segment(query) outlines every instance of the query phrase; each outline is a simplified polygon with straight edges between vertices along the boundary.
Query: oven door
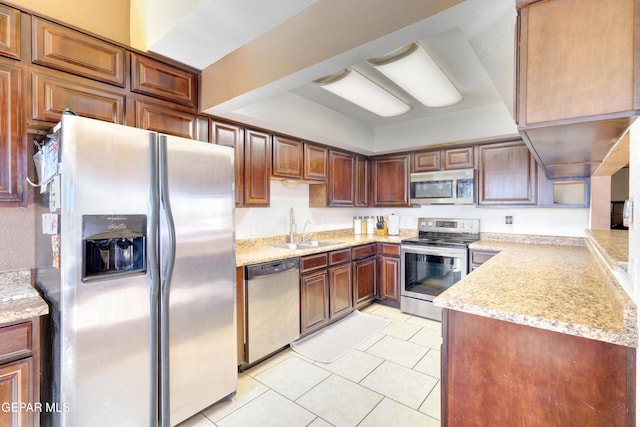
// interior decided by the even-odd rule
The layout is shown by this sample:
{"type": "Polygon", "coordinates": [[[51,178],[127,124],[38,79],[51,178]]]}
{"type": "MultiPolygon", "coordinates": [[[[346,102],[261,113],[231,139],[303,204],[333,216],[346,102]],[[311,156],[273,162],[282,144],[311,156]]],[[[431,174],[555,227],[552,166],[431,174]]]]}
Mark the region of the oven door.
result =
{"type": "Polygon", "coordinates": [[[408,245],[401,245],[401,296],[411,298],[429,301],[433,301],[434,297],[442,293],[462,278],[467,275],[467,248],[454,248],[434,246],[408,245]]]}

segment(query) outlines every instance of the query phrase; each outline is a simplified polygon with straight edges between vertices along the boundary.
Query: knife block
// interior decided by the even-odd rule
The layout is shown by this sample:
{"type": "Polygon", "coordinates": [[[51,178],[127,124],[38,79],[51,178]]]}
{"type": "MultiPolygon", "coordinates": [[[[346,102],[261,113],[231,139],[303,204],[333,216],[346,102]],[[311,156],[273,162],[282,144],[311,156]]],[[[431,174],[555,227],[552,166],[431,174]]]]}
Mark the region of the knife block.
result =
{"type": "Polygon", "coordinates": [[[375,231],[376,235],[381,236],[386,236],[388,233],[388,227],[386,219],[384,222],[383,220],[383,229],[377,229],[376,227],[375,231]]]}

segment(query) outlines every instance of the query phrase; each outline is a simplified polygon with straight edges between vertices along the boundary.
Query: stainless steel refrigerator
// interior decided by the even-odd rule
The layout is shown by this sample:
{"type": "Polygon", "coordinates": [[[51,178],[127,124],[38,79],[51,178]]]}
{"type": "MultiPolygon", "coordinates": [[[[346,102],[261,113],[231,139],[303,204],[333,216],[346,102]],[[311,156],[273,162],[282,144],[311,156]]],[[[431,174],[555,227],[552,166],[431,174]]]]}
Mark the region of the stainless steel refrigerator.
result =
{"type": "Polygon", "coordinates": [[[237,357],[235,307],[234,178],[234,149],[64,114],[50,141],[42,149],[39,173],[44,183],[36,219],[36,283],[51,306],[50,325],[43,330],[45,358],[43,362],[43,424],[66,426],[173,426],[237,390],[237,357]]]}

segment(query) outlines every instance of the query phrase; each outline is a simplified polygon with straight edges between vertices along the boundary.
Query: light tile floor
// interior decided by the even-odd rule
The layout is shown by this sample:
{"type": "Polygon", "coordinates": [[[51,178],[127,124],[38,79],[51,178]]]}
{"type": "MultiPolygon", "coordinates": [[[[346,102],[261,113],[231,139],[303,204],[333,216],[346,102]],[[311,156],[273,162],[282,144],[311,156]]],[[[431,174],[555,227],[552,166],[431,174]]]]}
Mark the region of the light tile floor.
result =
{"type": "Polygon", "coordinates": [[[312,361],[288,349],[239,374],[237,394],[232,398],[215,404],[181,424],[180,427],[269,427],[376,426],[431,427],[440,426],[440,363],[441,323],[406,314],[396,309],[374,303],[361,311],[391,320],[390,324],[356,348],[329,364],[312,361]]]}

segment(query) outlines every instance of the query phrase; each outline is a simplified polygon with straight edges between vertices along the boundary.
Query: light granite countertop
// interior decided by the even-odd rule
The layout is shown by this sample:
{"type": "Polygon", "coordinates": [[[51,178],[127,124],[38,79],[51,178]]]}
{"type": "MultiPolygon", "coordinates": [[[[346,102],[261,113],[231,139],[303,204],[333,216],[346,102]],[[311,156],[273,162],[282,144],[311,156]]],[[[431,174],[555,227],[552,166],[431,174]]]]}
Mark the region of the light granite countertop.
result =
{"type": "Polygon", "coordinates": [[[286,236],[278,236],[266,238],[248,239],[238,240],[236,243],[236,266],[244,266],[282,259],[293,258],[311,254],[325,252],[370,243],[379,242],[394,243],[399,244],[403,239],[417,235],[417,231],[409,230],[401,230],[400,235],[396,236],[358,235],[354,235],[350,229],[340,230],[316,233],[310,236],[307,240],[319,240],[336,242],[335,245],[314,248],[293,250],[273,247],[273,245],[281,244],[286,242],[286,236]]]}
{"type": "Polygon", "coordinates": [[[481,240],[469,246],[473,249],[499,251],[496,255],[435,299],[434,304],[441,307],[563,333],[636,348],[638,341],[637,320],[637,308],[609,269],[599,261],[589,245],[575,245],[522,243],[510,241],[481,240]]]}
{"type": "Polygon", "coordinates": [[[586,230],[589,237],[588,242],[593,244],[598,252],[604,259],[613,271],[628,272],[628,255],[629,251],[628,234],[628,230],[586,230]]]}
{"type": "Polygon", "coordinates": [[[8,323],[48,314],[48,305],[40,296],[38,292],[31,286],[31,272],[27,269],[17,270],[0,272],[0,324],[8,323]]]}

